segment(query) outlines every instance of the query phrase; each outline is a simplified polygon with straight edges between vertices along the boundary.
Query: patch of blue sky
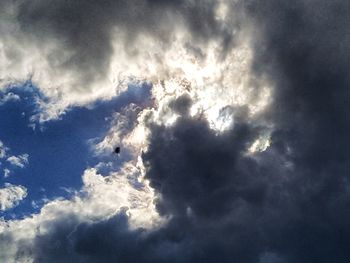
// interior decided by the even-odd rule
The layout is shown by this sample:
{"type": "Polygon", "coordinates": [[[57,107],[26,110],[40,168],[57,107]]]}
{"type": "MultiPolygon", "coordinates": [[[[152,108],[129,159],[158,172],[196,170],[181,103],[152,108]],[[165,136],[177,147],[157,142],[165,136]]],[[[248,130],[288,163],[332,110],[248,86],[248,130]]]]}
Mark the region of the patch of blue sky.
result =
{"type": "Polygon", "coordinates": [[[130,85],[126,91],[110,100],[101,100],[88,107],[72,107],[59,119],[35,125],[45,125],[44,129],[34,129],[30,126],[32,121],[31,117],[39,112],[38,99],[50,103],[29,80],[21,85],[12,85],[0,92],[0,99],[10,95],[15,99],[10,99],[0,105],[0,140],[9,148],[12,155],[28,154],[28,164],[23,168],[7,166],[3,164],[0,169],[8,169],[12,171],[8,177],[0,176],[0,188],[9,183],[16,185],[22,185],[28,189],[28,195],[18,206],[0,213],[5,219],[20,218],[39,211],[45,200],[59,197],[68,198],[72,193],[66,189],[80,190],[82,183],[81,175],[86,168],[95,166],[99,162],[112,163],[103,168],[102,173],[108,173],[108,169],[116,169],[122,162],[112,155],[97,156],[92,152],[88,141],[101,139],[110,127],[109,117],[131,103],[140,104],[150,99],[150,87],[148,83],[130,85]]]}

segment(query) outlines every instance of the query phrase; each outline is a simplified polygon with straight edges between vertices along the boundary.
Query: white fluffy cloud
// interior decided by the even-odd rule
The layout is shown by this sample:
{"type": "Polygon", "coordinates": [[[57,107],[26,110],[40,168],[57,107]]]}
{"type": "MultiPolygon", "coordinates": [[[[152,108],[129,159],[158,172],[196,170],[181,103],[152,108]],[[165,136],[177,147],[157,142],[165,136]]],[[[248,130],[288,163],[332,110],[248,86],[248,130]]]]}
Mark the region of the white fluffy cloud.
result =
{"type": "Polygon", "coordinates": [[[15,207],[22,200],[27,196],[27,189],[24,187],[19,185],[19,186],[14,185],[7,183],[6,183],[4,188],[0,188],[0,210],[4,211],[5,210],[15,207]]]}
{"type": "MultiPolygon", "coordinates": [[[[131,228],[136,228],[141,227],[145,229],[151,229],[160,225],[163,221],[157,213],[154,204],[154,195],[153,191],[146,182],[140,182],[139,188],[134,187],[130,177],[140,177],[140,170],[130,163],[126,163],[118,173],[112,173],[108,176],[104,177],[98,174],[95,168],[87,169],[82,176],[84,185],[82,189],[74,194],[72,198],[68,200],[58,198],[47,202],[41,210],[39,214],[33,215],[22,220],[18,220],[0,221],[0,232],[4,237],[11,234],[12,242],[8,243],[0,243],[0,258],[7,262],[32,262],[30,250],[36,236],[44,234],[50,230],[50,223],[60,220],[66,216],[74,216],[78,218],[80,222],[94,222],[111,217],[121,211],[126,211],[130,224],[131,228]],[[14,261],[21,250],[23,253],[18,261],[14,261]],[[22,243],[23,247],[17,245],[22,243]]],[[[16,198],[12,197],[12,204],[24,198],[26,194],[25,189],[17,186],[7,185],[6,192],[11,192],[12,196],[17,193],[16,198]]],[[[10,208],[10,201],[1,205],[10,208]]]]}

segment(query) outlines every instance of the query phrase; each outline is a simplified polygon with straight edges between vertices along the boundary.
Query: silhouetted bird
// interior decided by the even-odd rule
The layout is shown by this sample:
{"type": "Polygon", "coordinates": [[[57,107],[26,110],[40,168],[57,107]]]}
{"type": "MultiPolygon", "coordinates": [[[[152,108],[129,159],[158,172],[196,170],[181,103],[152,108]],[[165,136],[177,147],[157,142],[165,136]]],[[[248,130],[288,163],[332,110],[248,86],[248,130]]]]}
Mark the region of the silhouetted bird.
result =
{"type": "Polygon", "coordinates": [[[116,147],[114,151],[114,153],[119,154],[120,152],[120,147],[116,147]]]}

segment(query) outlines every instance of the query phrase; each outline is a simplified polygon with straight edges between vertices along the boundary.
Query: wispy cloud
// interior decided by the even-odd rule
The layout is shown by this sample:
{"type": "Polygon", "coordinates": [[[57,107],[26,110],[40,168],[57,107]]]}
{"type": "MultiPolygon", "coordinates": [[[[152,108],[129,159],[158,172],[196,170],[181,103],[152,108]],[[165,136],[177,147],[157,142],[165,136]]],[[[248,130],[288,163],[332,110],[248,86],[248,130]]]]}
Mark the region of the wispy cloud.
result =
{"type": "Polygon", "coordinates": [[[27,166],[29,162],[29,154],[11,155],[11,151],[12,152],[10,148],[6,147],[2,141],[0,141],[0,165],[4,166],[3,170],[4,178],[5,178],[9,177],[12,170],[16,168],[25,168],[26,164],[27,166]]]}
{"type": "Polygon", "coordinates": [[[29,155],[27,154],[20,154],[22,155],[14,156],[10,156],[5,160],[11,164],[11,165],[16,166],[20,168],[24,168],[29,162],[28,159],[29,155]]]}
{"type": "Polygon", "coordinates": [[[8,102],[15,101],[21,100],[20,99],[20,97],[18,95],[11,92],[9,92],[2,96],[0,94],[0,106],[8,102]]]}
{"type": "Polygon", "coordinates": [[[6,147],[5,146],[1,140],[0,143],[0,159],[2,159],[6,157],[7,151],[10,150],[6,147]]]}
{"type": "Polygon", "coordinates": [[[9,177],[11,172],[9,169],[5,168],[4,170],[3,168],[4,178],[5,178],[9,177]]]}

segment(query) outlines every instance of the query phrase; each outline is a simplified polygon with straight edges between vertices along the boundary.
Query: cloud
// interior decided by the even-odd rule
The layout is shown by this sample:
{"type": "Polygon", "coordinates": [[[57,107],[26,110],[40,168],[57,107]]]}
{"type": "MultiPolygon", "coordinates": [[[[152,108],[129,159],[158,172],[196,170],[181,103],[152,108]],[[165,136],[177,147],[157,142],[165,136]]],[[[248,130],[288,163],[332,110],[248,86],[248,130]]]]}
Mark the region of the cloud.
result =
{"type": "Polygon", "coordinates": [[[151,136],[148,150],[143,157],[147,171],[146,178],[150,179],[150,184],[162,198],[158,204],[160,212],[184,216],[189,210],[194,215],[204,217],[219,216],[231,206],[229,198],[238,198],[242,190],[246,196],[241,196],[253,202],[260,200],[263,196],[263,190],[259,184],[259,180],[264,178],[256,178],[250,171],[248,163],[254,168],[253,160],[242,158],[248,146],[259,134],[259,127],[254,128],[244,123],[235,123],[234,128],[223,133],[219,136],[211,129],[206,120],[186,117],[178,118],[174,125],[168,128],[161,126],[151,127],[151,136]]]}
{"type": "Polygon", "coordinates": [[[20,168],[24,168],[30,162],[28,161],[29,155],[27,154],[22,154],[17,156],[15,155],[10,155],[11,150],[7,147],[6,147],[2,141],[0,141],[0,165],[4,166],[3,171],[4,178],[10,177],[11,171],[9,166],[8,168],[8,164],[10,164],[10,166],[20,168]]]}
{"type": "Polygon", "coordinates": [[[0,143],[0,159],[2,159],[6,157],[6,154],[9,149],[6,147],[5,146],[1,140],[0,143]]]}
{"type": "Polygon", "coordinates": [[[24,168],[28,163],[29,162],[28,159],[29,155],[27,154],[21,154],[23,155],[14,156],[10,156],[5,160],[11,164],[11,165],[16,166],[20,168],[24,168]]]}
{"type": "Polygon", "coordinates": [[[99,98],[110,98],[125,88],[124,82],[131,76],[139,79],[164,78],[168,71],[162,62],[173,46],[180,45],[193,53],[202,54],[209,40],[214,40],[224,49],[234,45],[234,31],[225,24],[234,24],[231,18],[227,16],[223,22],[217,11],[220,6],[214,1],[151,1],[147,0],[137,1],[106,1],[98,4],[94,1],[79,1],[68,4],[64,1],[58,0],[49,5],[45,1],[37,0],[31,3],[7,1],[2,2],[0,52],[4,62],[0,70],[2,84],[25,81],[30,78],[50,100],[49,104],[43,103],[44,113],[41,121],[59,117],[70,105],[85,105],[99,98]]]}
{"type": "MultiPolygon", "coordinates": [[[[41,45],[48,50],[37,54],[47,62],[45,77],[35,79],[45,87],[45,81],[54,68],[67,86],[44,91],[64,106],[81,103],[115,92],[109,88],[85,87],[84,83],[97,83],[108,76],[109,66],[118,73],[121,66],[128,76],[142,72],[152,82],[151,91],[154,101],[145,107],[130,106],[116,115],[109,132],[103,140],[95,145],[97,154],[106,151],[116,144],[122,144],[122,151],[129,154],[120,170],[103,177],[93,168],[87,170],[83,176],[84,187],[69,200],[54,200],[45,205],[39,214],[20,220],[2,223],[2,237],[0,257],[11,260],[28,258],[35,262],[99,262],[103,261],[144,262],[299,262],[349,262],[349,224],[349,114],[347,108],[349,88],[349,3],[338,0],[330,2],[310,1],[281,2],[276,0],[258,1],[235,1],[234,7],[224,1],[127,1],[106,1],[96,6],[90,1],[72,3],[35,1],[2,9],[8,24],[3,30],[13,30],[13,11],[17,16],[15,24],[28,43],[35,44],[41,35],[46,35],[41,45]],[[115,29],[121,37],[121,42],[116,41],[115,29]],[[73,100],[68,101],[65,96],[71,92],[73,100]],[[113,59],[116,52],[121,60],[113,59]],[[241,20],[237,28],[236,19],[241,20]]],[[[16,37],[12,35],[4,42],[7,49],[16,37]]]]}
{"type": "Polygon", "coordinates": [[[0,189],[0,210],[4,211],[12,208],[18,205],[20,201],[24,199],[27,195],[27,190],[25,187],[21,186],[17,186],[7,183],[5,183],[5,187],[0,189]]]}
{"type": "MultiPolygon", "coordinates": [[[[136,177],[139,172],[139,170],[129,163],[124,166],[117,174],[115,171],[104,177],[98,174],[96,170],[92,168],[85,171],[82,177],[84,185],[80,191],[74,193],[70,200],[59,198],[52,200],[47,200],[45,205],[41,208],[40,213],[18,220],[0,221],[0,232],[1,240],[12,240],[8,243],[4,242],[0,242],[1,249],[0,254],[0,258],[7,262],[11,262],[16,259],[20,262],[27,260],[32,261],[39,261],[43,258],[48,260],[53,255],[45,254],[47,249],[40,245],[47,238],[51,239],[50,235],[56,235],[57,226],[62,225],[61,234],[62,240],[53,236],[51,238],[56,239],[55,244],[51,249],[54,254],[56,249],[65,251],[69,254],[62,253],[62,256],[51,260],[54,262],[59,262],[64,259],[73,258],[74,255],[69,252],[72,241],[70,240],[75,238],[75,231],[82,226],[99,225],[100,221],[108,220],[118,216],[118,214],[124,215],[127,220],[124,224],[129,227],[125,230],[127,236],[129,231],[139,232],[138,228],[146,229],[150,229],[161,224],[162,221],[157,214],[154,207],[153,200],[153,191],[147,185],[141,184],[135,189],[132,181],[129,177],[136,177]],[[64,247],[68,248],[67,252],[64,247]]],[[[75,258],[80,258],[79,254],[75,258]]]]}
{"type": "Polygon", "coordinates": [[[9,176],[11,172],[9,169],[5,168],[3,171],[4,175],[4,178],[10,177],[9,176]]]}
{"type": "Polygon", "coordinates": [[[276,1],[265,1],[263,5],[257,1],[250,1],[247,7],[249,13],[255,21],[262,33],[256,44],[255,68],[259,72],[268,72],[276,86],[270,113],[273,119],[275,128],[271,138],[273,148],[283,155],[291,158],[293,173],[290,179],[294,186],[289,189],[290,198],[294,198],[294,205],[297,210],[294,214],[294,222],[281,225],[281,231],[272,244],[273,248],[286,255],[289,260],[299,262],[327,262],[336,258],[336,262],[346,262],[350,255],[343,249],[348,240],[334,233],[338,232],[347,233],[348,229],[346,208],[348,192],[348,182],[346,170],[350,167],[346,157],[349,153],[347,145],[349,141],[345,131],[349,129],[349,116],[346,110],[344,98],[349,96],[348,86],[349,80],[345,72],[348,67],[350,52],[348,46],[349,40],[348,13],[339,10],[349,10],[349,4],[345,1],[324,2],[312,1],[306,3],[297,1],[289,5],[276,1]],[[304,240],[297,244],[296,240],[304,240]]]}
{"type": "Polygon", "coordinates": [[[20,97],[18,95],[11,92],[9,92],[2,96],[0,96],[0,106],[10,101],[16,101],[20,100],[20,97]]]}

